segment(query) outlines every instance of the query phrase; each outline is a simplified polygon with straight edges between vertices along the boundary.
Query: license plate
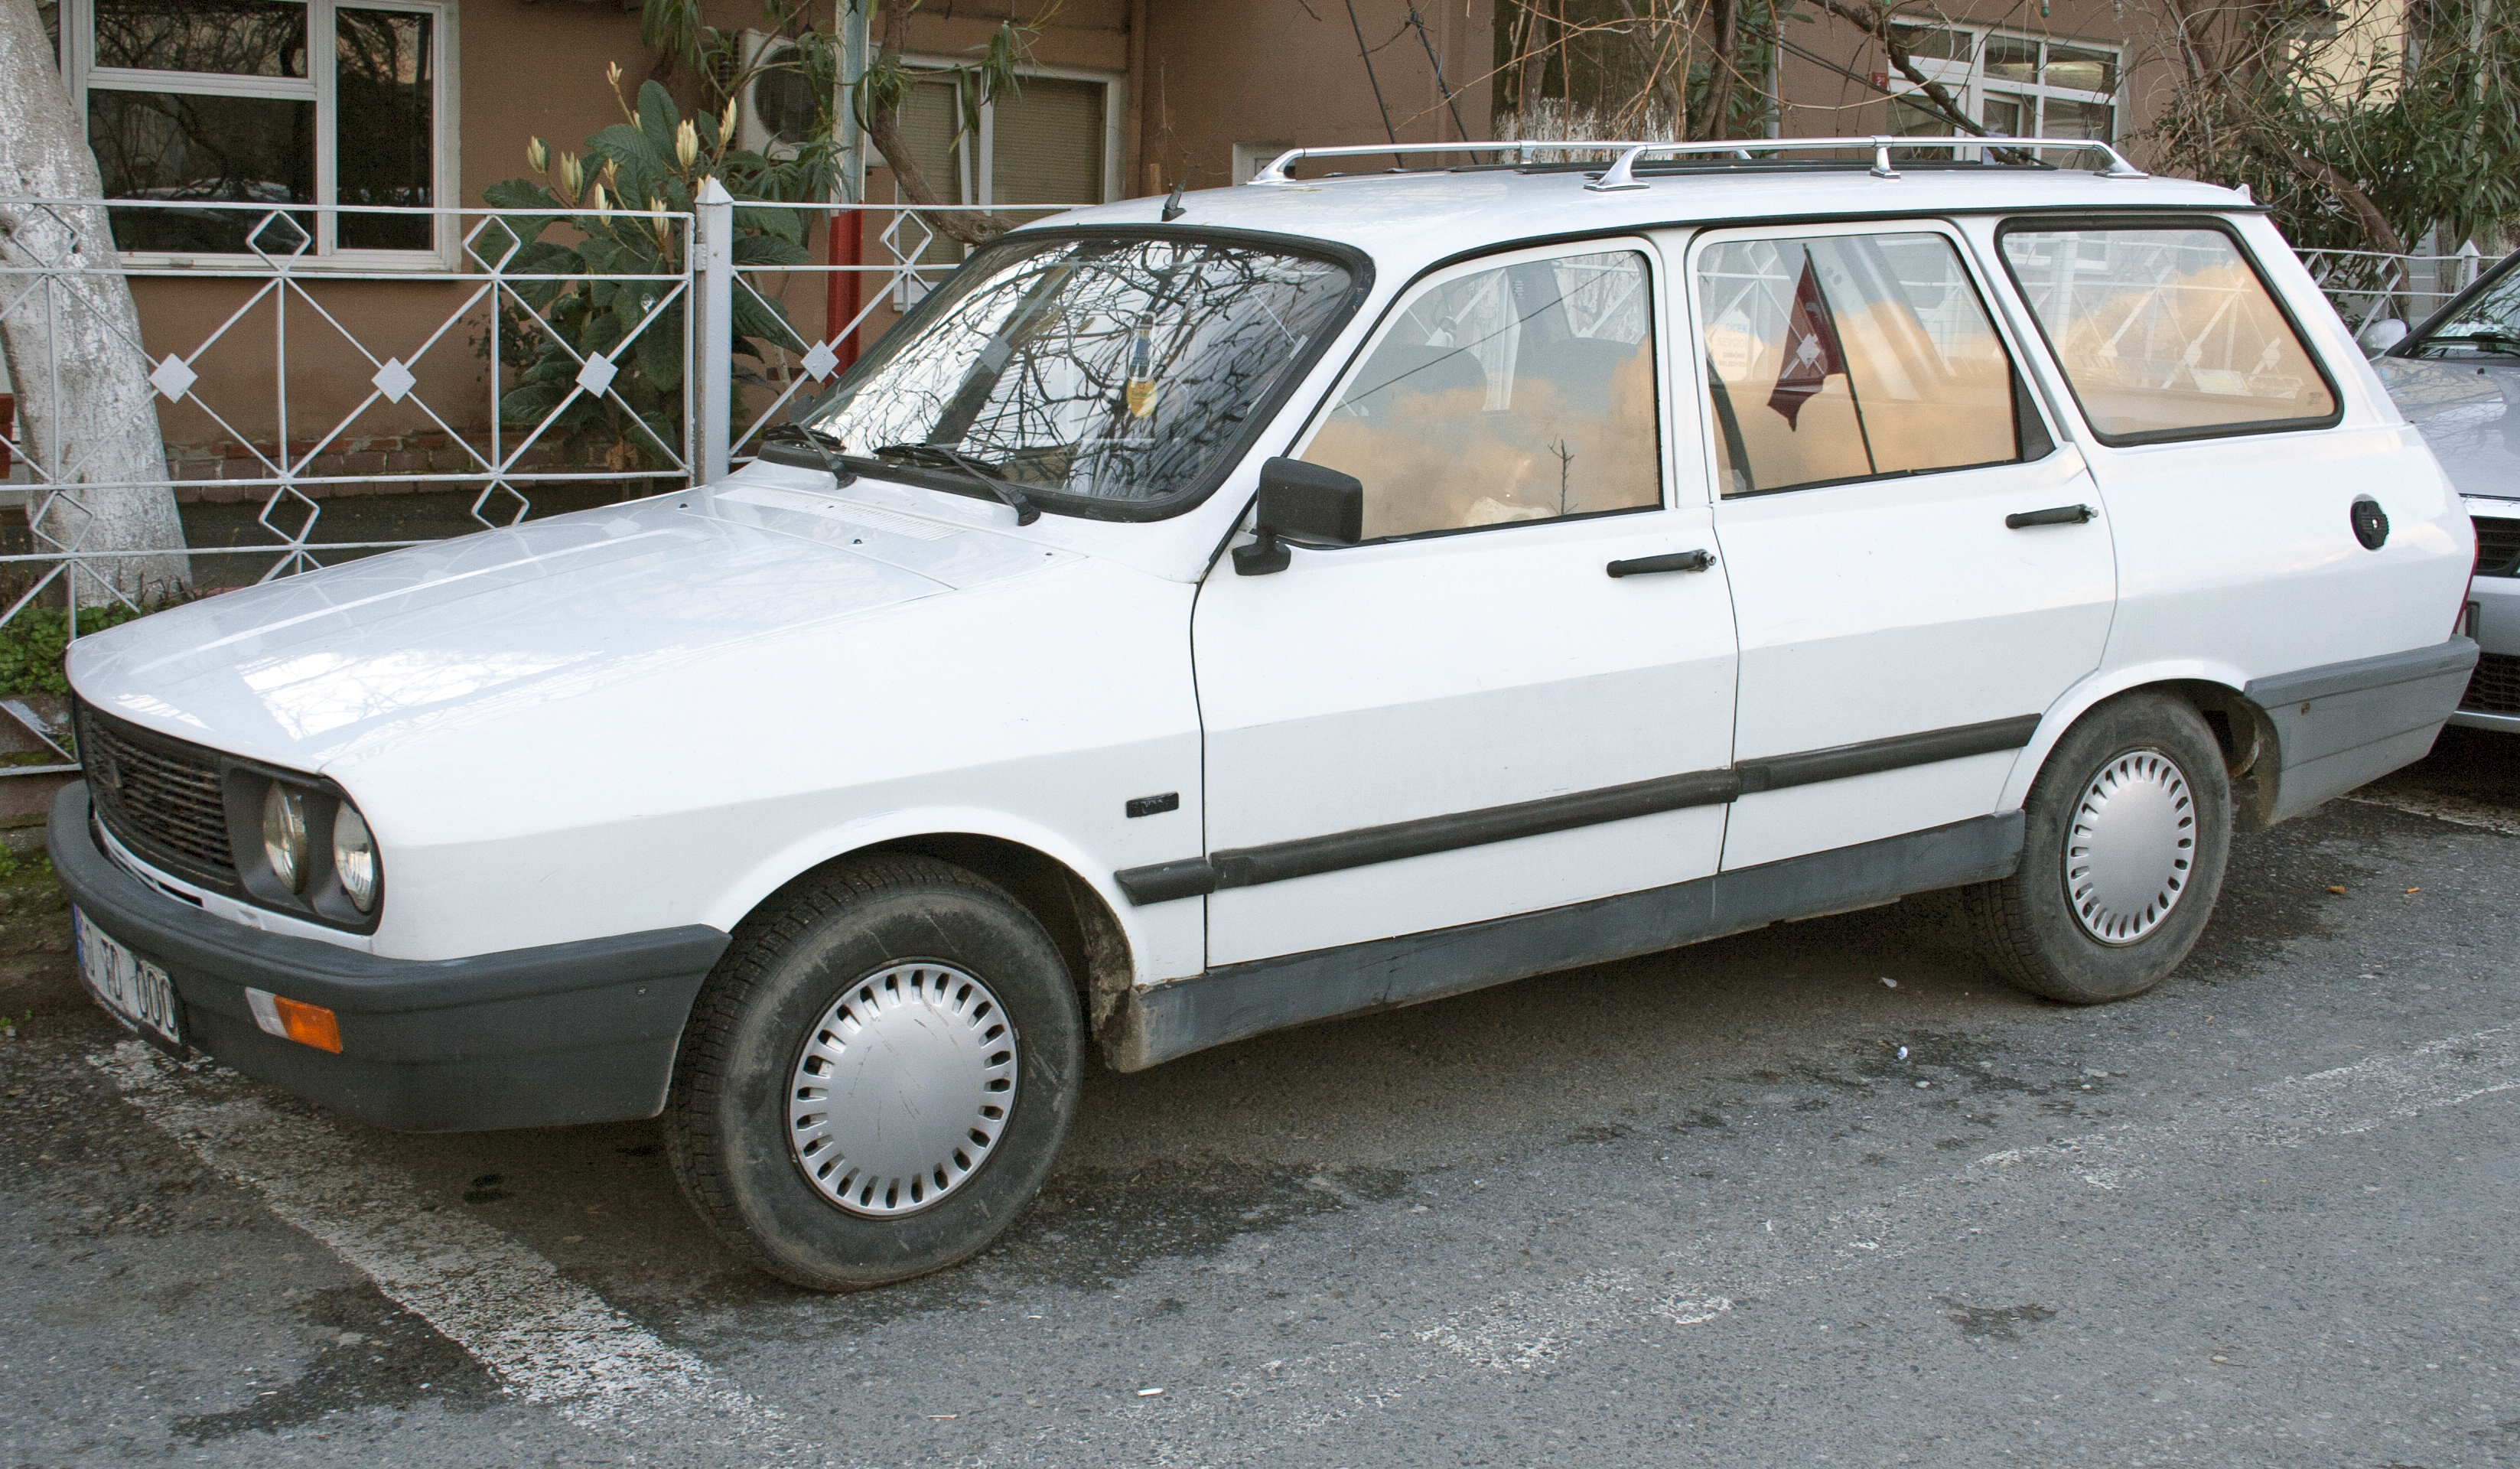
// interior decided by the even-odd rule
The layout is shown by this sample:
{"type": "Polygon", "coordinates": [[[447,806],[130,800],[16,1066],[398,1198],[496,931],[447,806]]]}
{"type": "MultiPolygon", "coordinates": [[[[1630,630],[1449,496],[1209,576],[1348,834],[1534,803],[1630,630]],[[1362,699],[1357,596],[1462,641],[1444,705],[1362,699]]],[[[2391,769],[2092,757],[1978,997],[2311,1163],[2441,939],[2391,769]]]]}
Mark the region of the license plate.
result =
{"type": "Polygon", "coordinates": [[[165,970],[100,930],[73,907],[72,914],[75,950],[83,981],[98,1000],[125,1024],[145,1034],[178,1047],[183,1044],[175,990],[165,970]]]}

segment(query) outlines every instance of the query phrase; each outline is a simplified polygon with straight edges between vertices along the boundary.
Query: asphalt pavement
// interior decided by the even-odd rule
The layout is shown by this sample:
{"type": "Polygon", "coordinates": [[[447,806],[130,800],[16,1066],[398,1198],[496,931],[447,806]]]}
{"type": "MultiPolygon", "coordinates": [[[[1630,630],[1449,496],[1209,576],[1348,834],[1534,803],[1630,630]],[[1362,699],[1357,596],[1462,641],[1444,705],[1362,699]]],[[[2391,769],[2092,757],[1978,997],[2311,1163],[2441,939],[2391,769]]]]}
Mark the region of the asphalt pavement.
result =
{"type": "Polygon", "coordinates": [[[2144,998],[2084,1011],[2019,996],[1974,966],[1933,899],[1823,920],[1224,1048],[1133,1077],[1094,1073],[1060,1171],[1000,1243],[964,1267],[879,1293],[816,1297],[757,1276],[719,1251],[676,1198],[653,1124],[417,1138],[368,1129],[208,1069],[175,1069],[78,1006],[22,1020],[0,1056],[0,1464],[1321,1465],[2292,1465],[2393,1469],[2520,1464],[2520,994],[2508,957],[2520,936],[2520,741],[2452,734],[2432,759],[2373,791],[2238,843],[2218,917],[2185,969],[2144,998]]]}

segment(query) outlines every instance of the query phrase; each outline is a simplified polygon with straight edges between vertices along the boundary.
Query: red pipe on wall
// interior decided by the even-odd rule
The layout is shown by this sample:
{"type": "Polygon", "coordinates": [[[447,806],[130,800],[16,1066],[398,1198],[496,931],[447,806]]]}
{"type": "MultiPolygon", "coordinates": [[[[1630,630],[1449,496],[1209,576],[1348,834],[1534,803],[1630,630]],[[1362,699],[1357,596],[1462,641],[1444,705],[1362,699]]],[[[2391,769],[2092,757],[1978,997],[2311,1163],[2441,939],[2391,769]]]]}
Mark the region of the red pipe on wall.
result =
{"type": "MultiPolygon", "coordinates": [[[[856,266],[862,263],[863,211],[853,207],[833,209],[828,230],[827,263],[835,266],[856,266]]],[[[860,275],[853,270],[833,270],[827,278],[827,334],[839,332],[855,317],[860,305],[860,275]]],[[[832,344],[839,365],[843,370],[853,363],[858,353],[856,333],[851,332],[846,340],[832,344]]]]}

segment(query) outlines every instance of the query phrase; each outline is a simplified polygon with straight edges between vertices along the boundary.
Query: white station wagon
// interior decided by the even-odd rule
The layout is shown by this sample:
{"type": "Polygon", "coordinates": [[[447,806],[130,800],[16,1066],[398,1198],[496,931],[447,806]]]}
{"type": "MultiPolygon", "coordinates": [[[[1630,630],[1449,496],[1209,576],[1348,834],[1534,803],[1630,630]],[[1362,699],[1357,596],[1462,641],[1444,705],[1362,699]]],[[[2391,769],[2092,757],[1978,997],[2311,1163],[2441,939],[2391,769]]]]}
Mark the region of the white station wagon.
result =
{"type": "Polygon", "coordinates": [[[86,778],[54,806],[50,838],[98,998],[144,1033],[389,1128],[492,1128],[656,1117],[689,1201],[748,1261],[806,1287],[852,1289],[937,1268],[980,1249],[1037,1191],[1070,1123],[1089,1041],[1123,1072],[1267,1032],[1957,886],[1995,967],[2038,995],[2085,1004],[2142,992],[2190,951],[2216,903],[2232,827],[2278,821],[2424,755],[2467,683],[2476,645],[2456,633],[2474,548],[2462,504],[2272,224],[2241,196],[2198,184],[1989,160],[1956,138],[1936,161],[1892,157],[1890,140],[1620,146],[1607,166],[1504,144],[1501,162],[1297,180],[1293,153],[1245,187],[1068,213],[982,247],[752,463],[719,483],[371,559],[179,608],[79,642],[69,666],[86,778]]]}

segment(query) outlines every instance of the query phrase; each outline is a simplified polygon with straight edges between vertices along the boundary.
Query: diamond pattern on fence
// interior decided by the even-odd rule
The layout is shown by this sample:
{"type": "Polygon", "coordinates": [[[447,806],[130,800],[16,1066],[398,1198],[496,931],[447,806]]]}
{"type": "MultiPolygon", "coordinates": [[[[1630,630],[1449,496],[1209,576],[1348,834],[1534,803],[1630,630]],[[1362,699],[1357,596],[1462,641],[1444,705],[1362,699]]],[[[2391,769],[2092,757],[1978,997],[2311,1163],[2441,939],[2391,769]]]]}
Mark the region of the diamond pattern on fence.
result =
{"type": "MultiPolygon", "coordinates": [[[[187,269],[125,267],[108,252],[81,252],[82,230],[103,219],[101,202],[29,202],[29,211],[51,228],[20,234],[21,252],[0,269],[0,316],[56,310],[66,297],[109,277],[181,279],[196,298],[224,289],[242,298],[212,328],[174,351],[151,352],[135,340],[116,344],[136,355],[162,403],[196,414],[231,445],[223,485],[260,492],[252,525],[269,539],[189,549],[192,557],[246,554],[270,558],[263,580],[408,541],[320,541],[325,490],[352,485],[472,489],[470,519],[487,528],[514,526],[532,511],[531,486],[569,480],[690,482],[688,446],[652,444],[656,469],[571,469],[545,447],[558,421],[589,397],[637,419],[615,390],[620,363],[689,292],[688,273],[653,276],[639,318],[605,354],[579,354],[552,322],[551,300],[587,283],[515,268],[524,241],[495,210],[452,211],[473,218],[452,266],[421,271],[340,270],[311,255],[312,236],[297,210],[259,207],[243,254],[195,259],[187,269]],[[424,360],[470,348],[499,363],[519,333],[556,343],[579,365],[574,390],[528,422],[510,422],[501,408],[512,375],[441,370],[425,380],[424,360]],[[373,462],[350,468],[354,430],[382,404],[443,445],[428,465],[382,473],[373,462]],[[380,352],[343,304],[373,303],[380,283],[413,300],[431,291],[439,299],[411,340],[380,352]],[[327,351],[322,388],[364,382],[370,391],[352,406],[308,404],[300,378],[309,335],[327,351]],[[333,367],[344,355],[366,366],[345,375],[333,367]]],[[[134,555],[90,544],[96,519],[79,494],[167,481],[106,482],[23,430],[4,442],[26,470],[31,552],[0,558],[0,565],[35,576],[0,621],[65,583],[79,605],[132,600],[114,589],[110,561],[134,555]]],[[[689,215],[638,215],[689,230],[689,215]]],[[[112,201],[113,209],[166,207],[158,202],[112,201]]],[[[55,373],[49,363],[20,369],[22,378],[55,373]]],[[[414,334],[408,309],[392,332],[414,334]]],[[[674,344],[687,364],[689,341],[674,344]]]]}

